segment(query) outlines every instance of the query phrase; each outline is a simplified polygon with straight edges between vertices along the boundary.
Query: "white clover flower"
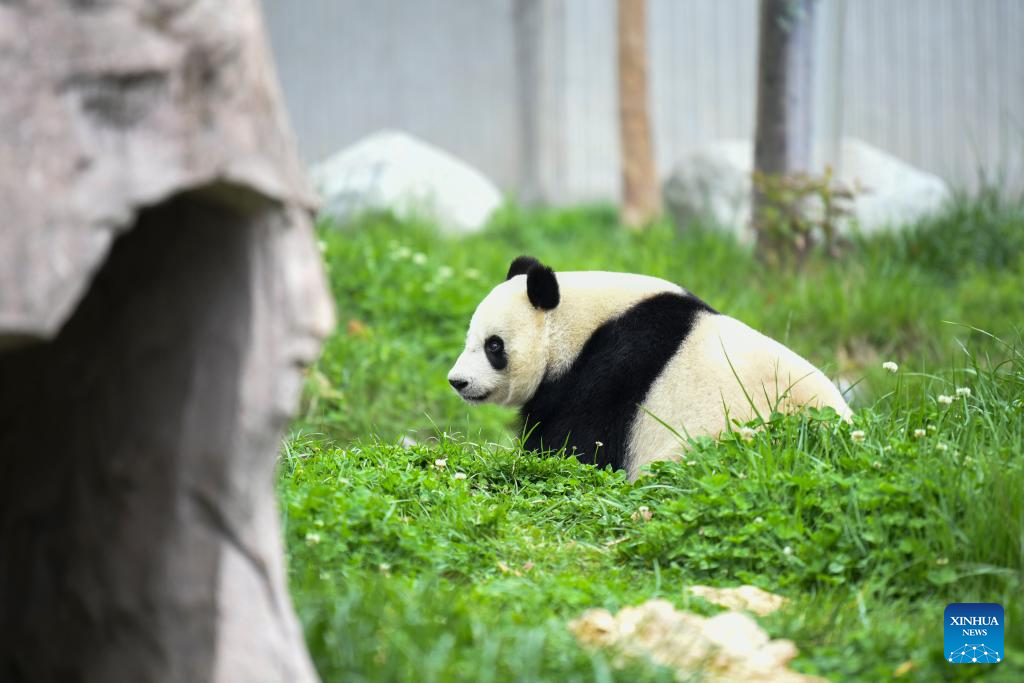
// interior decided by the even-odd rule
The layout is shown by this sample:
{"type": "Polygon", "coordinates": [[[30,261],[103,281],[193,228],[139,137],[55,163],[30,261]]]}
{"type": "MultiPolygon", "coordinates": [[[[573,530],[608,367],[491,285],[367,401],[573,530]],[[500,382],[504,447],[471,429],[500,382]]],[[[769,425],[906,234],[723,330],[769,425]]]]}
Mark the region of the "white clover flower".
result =
{"type": "Polygon", "coordinates": [[[783,554],[788,556],[792,555],[793,551],[791,547],[787,545],[783,549],[783,554]]]}
{"type": "Polygon", "coordinates": [[[464,480],[468,477],[467,476],[464,472],[456,472],[454,475],[454,479],[459,480],[464,480]]]}
{"type": "Polygon", "coordinates": [[[948,558],[944,557],[940,557],[936,559],[936,564],[940,566],[942,566],[947,565],[949,561],[948,558]]]}
{"type": "Polygon", "coordinates": [[[697,462],[692,460],[688,460],[686,463],[688,467],[689,466],[692,467],[697,465],[697,462]]]}
{"type": "Polygon", "coordinates": [[[438,270],[438,276],[443,279],[450,278],[454,274],[454,270],[448,266],[441,266],[438,270]]]}
{"type": "Polygon", "coordinates": [[[881,462],[876,460],[872,463],[872,467],[876,469],[876,470],[880,470],[882,468],[882,464],[881,462]]]}
{"type": "Polygon", "coordinates": [[[469,279],[475,280],[480,279],[481,275],[480,271],[474,268],[470,268],[465,271],[465,276],[469,279]]]}
{"type": "Polygon", "coordinates": [[[653,514],[650,510],[648,506],[640,506],[637,511],[632,514],[630,518],[634,521],[637,521],[641,519],[646,522],[652,521],[653,514]]]}
{"type": "MultiPolygon", "coordinates": [[[[966,466],[970,465],[974,463],[974,459],[970,456],[965,456],[963,460],[963,464],[966,466]]],[[[959,453],[955,453],[956,456],[959,453]]]]}
{"type": "Polygon", "coordinates": [[[754,521],[755,523],[760,524],[764,522],[763,518],[760,516],[759,516],[754,519],[754,521]]]}
{"type": "Polygon", "coordinates": [[[895,374],[898,370],[898,366],[895,362],[887,361],[882,364],[882,368],[887,371],[895,374]]]}
{"type": "Polygon", "coordinates": [[[971,396],[971,389],[968,387],[958,387],[955,391],[957,397],[962,397],[966,398],[971,396]]]}
{"type": "Polygon", "coordinates": [[[855,430],[850,432],[850,437],[852,441],[859,443],[864,441],[866,437],[866,434],[864,430],[855,430]]]}
{"type": "Polygon", "coordinates": [[[918,428],[914,430],[913,435],[916,438],[921,438],[925,437],[926,434],[926,430],[922,428],[918,428]]]}
{"type": "Polygon", "coordinates": [[[417,252],[412,255],[412,260],[414,264],[420,265],[424,265],[427,261],[427,256],[421,252],[417,252]]]}
{"type": "Polygon", "coordinates": [[[434,465],[436,468],[441,469],[445,468],[447,465],[447,459],[440,458],[435,460],[434,465]]]}
{"type": "Polygon", "coordinates": [[[737,432],[742,440],[746,442],[750,442],[753,441],[756,435],[756,431],[750,427],[745,426],[740,428],[737,432]]]}
{"type": "Polygon", "coordinates": [[[935,447],[937,451],[942,452],[946,452],[948,449],[948,445],[944,443],[940,442],[935,447]]]}
{"type": "Polygon", "coordinates": [[[306,544],[315,545],[321,542],[321,537],[319,533],[314,532],[308,532],[305,537],[306,544]]]}
{"type": "Polygon", "coordinates": [[[599,448],[604,446],[603,442],[599,441],[595,441],[595,446],[599,448]]]}
{"type": "Polygon", "coordinates": [[[937,431],[937,427],[934,425],[928,425],[926,430],[930,433],[934,433],[937,431]]]}
{"type": "Polygon", "coordinates": [[[944,395],[940,394],[937,399],[938,403],[945,405],[950,405],[954,400],[952,396],[944,395]]]}

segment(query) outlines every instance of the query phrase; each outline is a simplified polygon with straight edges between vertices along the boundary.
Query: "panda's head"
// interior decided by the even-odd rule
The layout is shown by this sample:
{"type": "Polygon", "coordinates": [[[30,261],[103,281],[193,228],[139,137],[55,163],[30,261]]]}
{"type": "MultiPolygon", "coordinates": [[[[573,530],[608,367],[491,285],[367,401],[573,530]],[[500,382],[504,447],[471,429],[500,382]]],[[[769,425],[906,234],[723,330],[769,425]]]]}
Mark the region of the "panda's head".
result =
{"type": "Polygon", "coordinates": [[[533,396],[545,375],[548,355],[545,328],[547,314],[558,306],[560,299],[559,286],[554,272],[534,258],[523,255],[512,262],[505,281],[493,289],[479,305],[471,320],[465,348],[448,375],[449,384],[468,402],[489,402],[510,406],[522,406],[533,396]]]}

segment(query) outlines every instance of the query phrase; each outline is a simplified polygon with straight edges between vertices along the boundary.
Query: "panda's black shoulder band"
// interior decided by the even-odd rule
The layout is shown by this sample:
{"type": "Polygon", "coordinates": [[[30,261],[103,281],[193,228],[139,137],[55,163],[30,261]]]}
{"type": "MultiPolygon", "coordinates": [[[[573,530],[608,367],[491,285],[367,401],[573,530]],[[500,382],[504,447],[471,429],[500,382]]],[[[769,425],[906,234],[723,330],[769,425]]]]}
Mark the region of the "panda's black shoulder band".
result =
{"type": "Polygon", "coordinates": [[[507,274],[506,281],[518,275],[527,274],[531,267],[536,266],[541,266],[540,261],[533,257],[525,255],[521,255],[512,261],[507,274]]]}

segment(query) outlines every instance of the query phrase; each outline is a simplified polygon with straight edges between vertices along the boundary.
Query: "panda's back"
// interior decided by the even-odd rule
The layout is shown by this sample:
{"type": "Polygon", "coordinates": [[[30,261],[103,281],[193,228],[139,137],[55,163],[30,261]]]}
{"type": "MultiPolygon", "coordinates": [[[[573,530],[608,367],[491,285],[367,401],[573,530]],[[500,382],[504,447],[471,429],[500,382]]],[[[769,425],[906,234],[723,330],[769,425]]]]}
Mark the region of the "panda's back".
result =
{"type": "Polygon", "coordinates": [[[682,451],[679,439],[658,420],[669,425],[681,435],[717,435],[728,428],[729,420],[748,421],[759,415],[767,418],[774,409],[789,412],[803,406],[830,406],[845,417],[850,411],[839,390],[821,371],[786,346],[731,317],[719,314],[704,313],[695,322],[686,338],[650,388],[632,428],[627,468],[634,478],[640,466],[653,460],[663,459],[667,450],[682,451]]]}
{"type": "Polygon", "coordinates": [[[653,294],[666,291],[683,292],[683,288],[676,284],[658,277],[640,274],[604,271],[559,271],[557,274],[560,290],[564,293],[576,290],[596,295],[622,293],[653,294]]]}
{"type": "Polygon", "coordinates": [[[561,304],[549,314],[549,349],[548,368],[551,375],[558,376],[569,370],[581,351],[597,331],[613,320],[627,314],[641,304],[661,294],[686,295],[685,291],[677,284],[655,277],[636,274],[599,271],[568,271],[557,273],[561,298],[561,304]]]}

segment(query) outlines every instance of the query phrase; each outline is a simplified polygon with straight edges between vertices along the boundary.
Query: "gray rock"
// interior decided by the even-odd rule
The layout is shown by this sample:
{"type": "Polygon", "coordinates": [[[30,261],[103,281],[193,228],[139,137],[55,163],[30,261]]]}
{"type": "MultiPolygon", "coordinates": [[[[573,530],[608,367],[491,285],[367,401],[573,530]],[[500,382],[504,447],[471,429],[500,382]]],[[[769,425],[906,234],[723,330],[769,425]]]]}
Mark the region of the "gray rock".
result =
{"type": "Polygon", "coordinates": [[[301,367],[312,360],[334,322],[308,213],[315,202],[293,148],[255,3],[239,0],[0,3],[0,203],[6,225],[0,232],[0,680],[45,682],[316,681],[286,587],[272,474],[280,436],[302,385],[301,367]]]}
{"type": "Polygon", "coordinates": [[[323,212],[342,223],[365,211],[388,210],[403,218],[422,216],[436,221],[443,232],[454,234],[472,233],[481,229],[502,202],[501,192],[483,174],[444,151],[401,132],[381,131],[365,138],[311,168],[311,176],[323,200],[323,212]]]}
{"type": "MultiPolygon", "coordinates": [[[[858,139],[844,138],[840,145],[840,159],[835,178],[837,183],[860,189],[849,207],[853,214],[839,223],[844,232],[856,228],[866,233],[913,224],[941,209],[952,195],[944,180],[920,170],[858,139]]],[[[744,241],[751,240],[750,209],[753,148],[749,140],[721,140],[696,150],[678,163],[665,184],[664,191],[666,207],[679,224],[700,220],[732,233],[744,241]]]]}

